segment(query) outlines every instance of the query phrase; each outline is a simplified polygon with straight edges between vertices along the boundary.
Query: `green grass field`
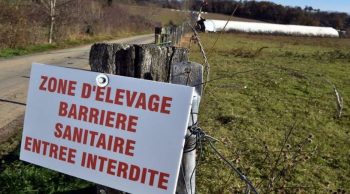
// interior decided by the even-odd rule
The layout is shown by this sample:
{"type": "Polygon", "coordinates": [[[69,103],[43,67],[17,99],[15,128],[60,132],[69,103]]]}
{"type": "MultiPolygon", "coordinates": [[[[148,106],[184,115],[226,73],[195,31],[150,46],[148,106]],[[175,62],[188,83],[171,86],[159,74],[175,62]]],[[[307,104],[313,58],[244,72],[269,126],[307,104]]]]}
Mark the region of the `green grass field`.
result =
{"type": "MultiPolygon", "coordinates": [[[[210,49],[219,34],[201,34],[203,44],[208,54],[211,67],[211,81],[207,84],[200,111],[200,126],[210,135],[221,141],[214,144],[224,156],[250,178],[261,193],[350,193],[350,118],[349,109],[350,83],[350,39],[338,39],[238,34],[223,34],[214,48],[210,49]],[[333,87],[330,83],[334,84],[344,99],[343,116],[337,118],[337,102],[333,87]]],[[[92,184],[18,161],[18,155],[15,153],[3,159],[0,165],[0,193],[48,193],[71,190],[90,186],[92,184]]],[[[242,193],[244,185],[212,151],[205,141],[198,161],[197,188],[199,194],[219,194],[242,193]]],[[[192,45],[190,55],[192,61],[203,62],[198,48],[192,45]]]]}
{"type": "MultiPolygon", "coordinates": [[[[207,50],[211,67],[211,79],[222,78],[208,83],[200,112],[200,125],[207,133],[220,140],[216,145],[222,153],[244,173],[249,177],[262,193],[327,193],[331,191],[350,192],[350,140],[349,136],[350,128],[349,100],[350,92],[350,39],[313,38],[301,37],[273,36],[238,34],[223,34],[214,49],[210,50],[218,34],[202,34],[202,41],[207,50]],[[334,84],[344,99],[344,108],[342,118],[337,118],[337,106],[336,95],[330,82],[334,84]]],[[[208,144],[204,144],[203,160],[199,168],[198,193],[207,194],[233,193],[244,190],[242,182],[235,175],[231,175],[229,170],[212,152],[208,144]]],[[[198,50],[191,50],[191,57],[193,61],[202,61],[198,50]]]]}

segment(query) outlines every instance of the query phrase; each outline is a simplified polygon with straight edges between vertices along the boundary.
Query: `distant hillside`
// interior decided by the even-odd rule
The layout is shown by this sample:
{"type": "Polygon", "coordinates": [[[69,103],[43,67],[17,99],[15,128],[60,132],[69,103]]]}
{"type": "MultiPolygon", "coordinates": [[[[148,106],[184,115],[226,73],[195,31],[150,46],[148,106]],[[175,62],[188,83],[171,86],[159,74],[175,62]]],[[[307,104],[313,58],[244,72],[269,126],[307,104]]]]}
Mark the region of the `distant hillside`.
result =
{"type": "MultiPolygon", "coordinates": [[[[157,23],[160,25],[166,25],[170,23],[176,24],[180,24],[184,22],[189,16],[189,14],[184,12],[179,9],[177,9],[163,8],[156,4],[141,4],[143,5],[127,4],[118,2],[118,6],[122,7],[123,9],[128,11],[128,13],[134,15],[141,16],[150,20],[155,23],[157,23]]],[[[212,13],[206,12],[201,15],[206,19],[228,20],[229,16],[228,15],[217,13],[212,13]]],[[[244,18],[240,17],[234,17],[230,20],[234,21],[257,22],[262,22],[258,20],[244,18]]]]}
{"type": "MultiPolygon", "coordinates": [[[[204,10],[210,12],[227,14],[231,14],[234,9],[238,6],[238,8],[235,14],[236,16],[264,21],[269,22],[283,24],[293,24],[302,25],[319,26],[323,26],[332,27],[338,29],[345,29],[350,28],[350,17],[347,13],[331,12],[322,11],[318,9],[315,9],[309,6],[304,7],[306,8],[296,7],[284,6],[270,2],[263,1],[259,2],[255,1],[243,1],[239,2],[225,0],[227,1],[208,0],[205,6],[204,5],[204,10]]],[[[199,8],[197,7],[201,5],[196,4],[192,6],[195,8],[199,8]]]]}
{"type": "MultiPolygon", "coordinates": [[[[221,20],[227,20],[230,16],[228,15],[217,13],[204,12],[202,15],[202,17],[206,19],[221,20]]],[[[250,22],[262,22],[262,21],[251,19],[240,17],[233,17],[232,16],[231,21],[235,21],[250,22]]]]}
{"type": "MultiPolygon", "coordinates": [[[[132,2],[141,5],[152,4],[165,8],[199,10],[203,6],[203,10],[207,12],[230,15],[237,6],[238,8],[234,15],[243,18],[247,18],[257,20],[273,23],[318,26],[325,26],[343,30],[350,30],[350,17],[347,13],[331,12],[323,11],[309,6],[303,7],[297,7],[285,6],[270,2],[264,1],[251,1],[243,0],[245,1],[231,0],[206,0],[206,3],[203,5],[202,0],[186,1],[168,0],[170,1],[158,0],[133,0],[132,2]]],[[[130,0],[121,0],[124,2],[131,2],[130,0]]]]}

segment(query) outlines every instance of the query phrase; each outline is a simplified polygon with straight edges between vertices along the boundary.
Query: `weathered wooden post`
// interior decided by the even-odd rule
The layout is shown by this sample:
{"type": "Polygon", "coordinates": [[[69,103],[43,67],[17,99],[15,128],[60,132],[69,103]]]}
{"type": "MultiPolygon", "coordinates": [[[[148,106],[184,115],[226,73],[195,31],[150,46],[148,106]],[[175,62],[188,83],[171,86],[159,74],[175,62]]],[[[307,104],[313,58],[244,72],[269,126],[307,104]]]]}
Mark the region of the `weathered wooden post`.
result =
{"type": "Polygon", "coordinates": [[[155,27],[155,44],[160,45],[169,45],[173,46],[178,44],[181,40],[182,36],[184,32],[184,26],[182,25],[178,26],[174,26],[160,27],[155,27]]]}
{"type": "Polygon", "coordinates": [[[155,27],[155,44],[159,45],[161,42],[161,37],[162,27],[155,27]]]}
{"type": "Polygon", "coordinates": [[[165,26],[164,28],[163,26],[161,34],[162,38],[161,44],[163,44],[167,42],[167,38],[168,38],[167,34],[167,30],[165,26]]]}
{"type": "MultiPolygon", "coordinates": [[[[190,118],[188,126],[190,127],[197,124],[199,108],[202,92],[203,71],[203,67],[201,64],[190,62],[182,62],[171,65],[171,76],[170,83],[186,85],[192,86],[196,86],[195,90],[196,92],[192,102],[192,106],[190,118]]],[[[196,157],[196,136],[191,134],[188,129],[186,137],[185,150],[183,154],[182,163],[179,176],[176,192],[176,194],[194,194],[195,192],[196,157]]]]}
{"type": "MultiPolygon", "coordinates": [[[[203,70],[201,64],[191,63],[188,62],[188,50],[184,48],[179,48],[167,46],[159,46],[151,44],[145,45],[106,44],[102,43],[93,45],[90,52],[90,66],[92,71],[132,77],[157,81],[164,82],[170,82],[176,84],[191,85],[198,85],[196,88],[196,96],[192,108],[192,113],[198,113],[198,108],[202,89],[201,85],[202,81],[202,74],[203,70]]],[[[190,193],[194,194],[195,190],[195,150],[191,152],[185,153],[183,157],[177,189],[177,194],[181,194],[190,193]]],[[[123,194],[125,193],[104,187],[98,187],[97,192],[99,193],[114,194],[123,194]]],[[[189,125],[191,125],[197,121],[197,114],[192,114],[191,116],[189,125]]],[[[192,145],[195,138],[188,133],[187,144],[192,145]]]]}

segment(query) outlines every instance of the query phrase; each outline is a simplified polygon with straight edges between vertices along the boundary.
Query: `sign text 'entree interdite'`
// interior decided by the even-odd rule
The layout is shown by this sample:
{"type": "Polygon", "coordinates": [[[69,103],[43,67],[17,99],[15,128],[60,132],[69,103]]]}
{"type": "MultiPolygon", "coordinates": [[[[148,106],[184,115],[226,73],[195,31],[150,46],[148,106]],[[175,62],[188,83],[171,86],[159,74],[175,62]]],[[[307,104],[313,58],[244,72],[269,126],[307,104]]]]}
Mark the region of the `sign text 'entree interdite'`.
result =
{"type": "Polygon", "coordinates": [[[108,75],[108,85],[100,88],[96,83],[96,78],[99,73],[33,63],[31,71],[20,156],[22,160],[106,186],[131,193],[141,194],[174,194],[179,171],[181,158],[194,89],[190,87],[144,80],[120,76],[108,75]]]}

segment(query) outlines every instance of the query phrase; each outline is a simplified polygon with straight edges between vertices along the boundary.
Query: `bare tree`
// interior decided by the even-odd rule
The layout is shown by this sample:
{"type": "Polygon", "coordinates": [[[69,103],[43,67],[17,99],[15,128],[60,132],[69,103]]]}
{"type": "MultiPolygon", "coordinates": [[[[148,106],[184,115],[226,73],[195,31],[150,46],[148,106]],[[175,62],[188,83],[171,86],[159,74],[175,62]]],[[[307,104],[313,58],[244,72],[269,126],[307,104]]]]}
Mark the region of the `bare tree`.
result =
{"type": "Polygon", "coordinates": [[[48,40],[49,44],[52,44],[54,35],[54,31],[56,22],[56,17],[58,16],[59,12],[58,8],[65,6],[70,3],[74,1],[72,0],[40,0],[36,2],[38,2],[44,10],[43,11],[48,14],[49,20],[49,31],[48,40]]]}
{"type": "Polygon", "coordinates": [[[51,44],[52,44],[54,30],[56,15],[56,4],[57,0],[40,0],[38,2],[44,10],[44,12],[48,14],[50,18],[49,33],[48,41],[50,45],[51,44]]]}
{"type": "Polygon", "coordinates": [[[56,0],[49,0],[50,12],[50,23],[49,38],[49,44],[52,44],[53,31],[55,22],[55,18],[56,4],[56,0]]]}

